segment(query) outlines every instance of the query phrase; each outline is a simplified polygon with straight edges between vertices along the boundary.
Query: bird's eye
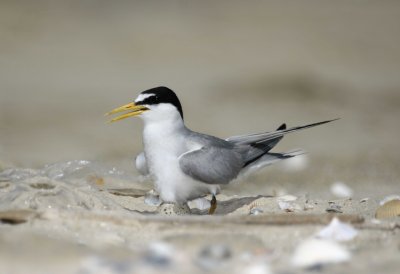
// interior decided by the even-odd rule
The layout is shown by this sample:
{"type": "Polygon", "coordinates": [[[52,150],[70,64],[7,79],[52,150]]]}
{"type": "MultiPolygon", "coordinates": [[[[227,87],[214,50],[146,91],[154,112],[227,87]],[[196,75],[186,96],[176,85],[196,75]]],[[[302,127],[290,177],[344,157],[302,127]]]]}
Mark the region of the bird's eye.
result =
{"type": "Polygon", "coordinates": [[[150,104],[158,104],[159,102],[159,97],[156,95],[154,95],[152,96],[147,99],[149,105],[150,104]]]}
{"type": "Polygon", "coordinates": [[[148,97],[136,103],[138,103],[144,105],[149,105],[158,104],[160,101],[158,96],[156,95],[152,95],[148,97]]]}

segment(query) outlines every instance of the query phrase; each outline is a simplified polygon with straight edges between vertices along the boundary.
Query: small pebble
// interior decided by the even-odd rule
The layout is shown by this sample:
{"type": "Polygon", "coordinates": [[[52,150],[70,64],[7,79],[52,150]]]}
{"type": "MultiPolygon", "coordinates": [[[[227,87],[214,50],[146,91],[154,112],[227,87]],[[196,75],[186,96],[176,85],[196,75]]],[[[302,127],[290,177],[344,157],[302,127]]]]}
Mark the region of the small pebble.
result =
{"type": "Polygon", "coordinates": [[[304,210],[310,210],[314,209],[314,205],[313,205],[309,203],[305,203],[304,206],[304,210]]]}
{"type": "Polygon", "coordinates": [[[158,195],[156,195],[154,191],[148,191],[150,192],[146,193],[144,200],[145,204],[152,206],[157,206],[161,205],[162,202],[158,195]]]}
{"type": "Polygon", "coordinates": [[[336,213],[343,213],[342,209],[341,211],[341,206],[330,202],[329,205],[329,206],[326,210],[327,212],[336,213]]]}

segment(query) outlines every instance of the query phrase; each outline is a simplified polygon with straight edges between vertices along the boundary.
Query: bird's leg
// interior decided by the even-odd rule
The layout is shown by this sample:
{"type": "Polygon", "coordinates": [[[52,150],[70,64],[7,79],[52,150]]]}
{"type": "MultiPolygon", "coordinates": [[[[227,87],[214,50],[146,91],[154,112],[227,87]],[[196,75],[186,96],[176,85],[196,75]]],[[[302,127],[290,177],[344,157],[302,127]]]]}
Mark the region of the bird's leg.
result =
{"type": "Polygon", "coordinates": [[[211,206],[210,206],[208,214],[211,215],[213,215],[214,214],[217,207],[217,201],[215,195],[212,195],[212,198],[210,204],[211,202],[211,206]]]}

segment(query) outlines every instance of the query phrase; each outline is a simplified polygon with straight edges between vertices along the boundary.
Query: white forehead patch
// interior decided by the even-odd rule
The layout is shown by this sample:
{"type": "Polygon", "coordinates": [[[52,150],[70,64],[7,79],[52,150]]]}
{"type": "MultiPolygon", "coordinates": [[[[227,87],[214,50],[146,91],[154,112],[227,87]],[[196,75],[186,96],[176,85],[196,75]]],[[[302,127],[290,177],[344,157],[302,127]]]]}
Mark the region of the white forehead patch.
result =
{"type": "Polygon", "coordinates": [[[149,94],[145,93],[147,94],[141,94],[136,98],[135,102],[140,102],[146,99],[147,98],[154,96],[156,95],[152,93],[147,93],[149,94]]]}

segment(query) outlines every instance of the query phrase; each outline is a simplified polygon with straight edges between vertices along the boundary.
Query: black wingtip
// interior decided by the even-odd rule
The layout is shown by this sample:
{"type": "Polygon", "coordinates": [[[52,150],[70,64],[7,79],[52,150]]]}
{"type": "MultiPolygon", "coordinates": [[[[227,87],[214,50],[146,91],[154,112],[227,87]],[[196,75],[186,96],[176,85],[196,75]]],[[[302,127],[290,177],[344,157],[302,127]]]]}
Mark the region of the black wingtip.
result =
{"type": "Polygon", "coordinates": [[[277,128],[277,130],[285,130],[287,127],[285,123],[282,124],[282,125],[277,128]]]}
{"type": "MultiPolygon", "coordinates": [[[[340,119],[341,118],[337,118],[333,119],[324,121],[311,124],[304,126],[305,127],[312,127],[328,123],[335,121],[340,119]]],[[[300,128],[302,128],[301,126],[300,128]]]]}
{"type": "Polygon", "coordinates": [[[304,126],[300,126],[287,129],[285,123],[280,126],[277,130],[277,131],[281,130],[287,132],[289,132],[298,130],[302,129],[309,128],[324,124],[332,122],[340,119],[341,118],[336,118],[334,119],[328,120],[315,123],[309,124],[304,126]]]}
{"type": "Polygon", "coordinates": [[[315,124],[323,124],[331,122],[336,121],[342,118],[336,118],[334,119],[328,120],[318,123],[315,124]]]}
{"type": "Polygon", "coordinates": [[[284,129],[283,132],[286,133],[292,132],[304,129],[313,127],[324,124],[335,121],[341,119],[339,118],[335,118],[337,119],[333,119],[320,122],[310,124],[302,126],[294,127],[288,129],[284,129]]]}

